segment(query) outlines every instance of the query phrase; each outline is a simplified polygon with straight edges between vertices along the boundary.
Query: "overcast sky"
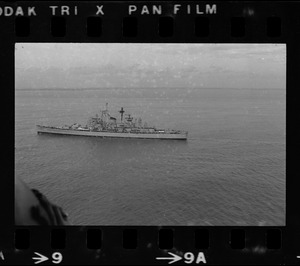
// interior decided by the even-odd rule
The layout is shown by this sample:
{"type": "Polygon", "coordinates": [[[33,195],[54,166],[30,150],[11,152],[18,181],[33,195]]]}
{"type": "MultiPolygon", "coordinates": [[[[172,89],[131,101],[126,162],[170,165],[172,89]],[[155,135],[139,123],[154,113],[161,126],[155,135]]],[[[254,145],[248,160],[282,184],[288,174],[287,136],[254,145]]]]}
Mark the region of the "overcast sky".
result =
{"type": "Polygon", "coordinates": [[[15,47],[15,83],[17,89],[30,88],[116,88],[124,87],[133,88],[150,88],[155,87],[212,88],[285,88],[286,78],[286,48],[284,44],[135,44],[101,43],[97,44],[63,43],[17,43],[15,47]]]}

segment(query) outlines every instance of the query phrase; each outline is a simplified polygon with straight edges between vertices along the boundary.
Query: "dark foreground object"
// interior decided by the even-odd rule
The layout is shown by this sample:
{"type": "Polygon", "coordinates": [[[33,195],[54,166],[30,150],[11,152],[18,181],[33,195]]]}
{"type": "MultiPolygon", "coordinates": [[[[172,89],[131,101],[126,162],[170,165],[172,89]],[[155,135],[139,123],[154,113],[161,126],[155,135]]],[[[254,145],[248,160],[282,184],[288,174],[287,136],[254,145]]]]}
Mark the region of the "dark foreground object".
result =
{"type": "Polygon", "coordinates": [[[67,215],[62,209],[62,208],[50,202],[42,193],[35,189],[28,188],[26,184],[17,178],[15,180],[15,221],[16,225],[68,225],[67,215]]]}

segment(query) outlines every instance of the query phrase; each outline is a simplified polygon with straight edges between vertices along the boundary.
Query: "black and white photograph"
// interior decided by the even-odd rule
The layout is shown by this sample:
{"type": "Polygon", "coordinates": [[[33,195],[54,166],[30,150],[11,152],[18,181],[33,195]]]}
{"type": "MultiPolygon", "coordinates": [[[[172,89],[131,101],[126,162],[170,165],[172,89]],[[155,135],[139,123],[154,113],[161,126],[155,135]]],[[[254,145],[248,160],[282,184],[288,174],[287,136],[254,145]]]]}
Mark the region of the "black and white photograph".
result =
{"type": "Polygon", "coordinates": [[[55,225],[162,226],[285,226],[286,202],[286,44],[213,44],[171,43],[15,43],[15,225],[55,225]]]}

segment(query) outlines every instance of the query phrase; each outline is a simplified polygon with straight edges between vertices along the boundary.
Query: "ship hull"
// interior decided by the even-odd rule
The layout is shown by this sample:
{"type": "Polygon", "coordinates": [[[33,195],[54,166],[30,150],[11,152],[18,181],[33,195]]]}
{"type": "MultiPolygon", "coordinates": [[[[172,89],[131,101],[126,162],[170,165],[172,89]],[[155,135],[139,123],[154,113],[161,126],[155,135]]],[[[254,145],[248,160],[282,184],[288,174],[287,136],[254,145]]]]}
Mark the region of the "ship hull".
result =
{"type": "Polygon", "coordinates": [[[187,138],[187,134],[185,133],[125,133],[113,132],[91,131],[78,130],[70,129],[65,129],[53,128],[42,126],[37,126],[37,133],[40,134],[57,134],[62,135],[85,136],[93,137],[112,138],[123,138],[146,139],[157,139],[180,140],[186,140],[187,138]]]}

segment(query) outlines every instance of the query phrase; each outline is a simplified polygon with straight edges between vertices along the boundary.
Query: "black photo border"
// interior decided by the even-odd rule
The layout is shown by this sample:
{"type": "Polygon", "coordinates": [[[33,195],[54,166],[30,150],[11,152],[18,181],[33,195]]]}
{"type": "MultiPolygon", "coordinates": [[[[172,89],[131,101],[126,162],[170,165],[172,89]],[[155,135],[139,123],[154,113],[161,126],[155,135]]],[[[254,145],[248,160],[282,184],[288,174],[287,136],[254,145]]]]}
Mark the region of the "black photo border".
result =
{"type": "MultiPolygon", "coordinates": [[[[209,1],[81,1],[36,1],[1,1],[0,6],[35,6],[39,13],[37,17],[30,17],[30,36],[18,38],[15,34],[15,16],[0,16],[0,49],[1,119],[2,123],[1,138],[1,178],[0,193],[1,201],[0,236],[0,264],[33,264],[34,252],[38,252],[50,258],[54,252],[62,252],[64,260],[60,264],[168,264],[168,260],[160,261],[156,257],[167,257],[169,252],[182,256],[183,252],[191,252],[195,255],[203,251],[208,264],[300,264],[300,254],[300,217],[298,175],[300,134],[298,92],[300,85],[300,1],[249,1],[245,2],[209,1]],[[14,226],[14,134],[15,122],[14,110],[15,92],[14,80],[15,42],[46,42],[131,43],[275,43],[286,44],[286,225],[277,227],[261,226],[160,226],[94,226],[38,227],[14,226]],[[174,20],[174,35],[170,37],[160,37],[157,31],[159,15],[135,15],[138,21],[138,37],[123,37],[122,32],[122,19],[128,17],[127,8],[129,4],[140,5],[159,4],[167,7],[176,4],[217,4],[218,14],[208,16],[210,23],[210,34],[206,37],[197,37],[194,33],[194,21],[197,14],[172,16],[174,20]],[[66,35],[62,37],[52,37],[49,26],[51,18],[48,5],[77,5],[81,12],[78,16],[70,16],[66,18],[66,35]],[[95,14],[93,7],[97,4],[104,4],[108,14],[102,18],[103,32],[100,37],[87,37],[86,32],[86,18],[95,14]],[[86,248],[86,231],[92,228],[102,230],[102,247],[96,250],[86,248]],[[66,231],[66,249],[51,249],[51,231],[60,227],[66,231]],[[30,247],[25,250],[15,249],[15,230],[27,228],[30,233],[30,247]],[[233,229],[241,229],[245,231],[246,249],[232,249],[230,245],[230,234],[233,229]],[[137,229],[137,249],[124,249],[122,245],[123,229],[137,229]],[[172,229],[174,243],[172,250],[160,249],[158,241],[160,229],[172,229]],[[209,248],[205,250],[196,249],[194,234],[196,229],[207,229],[209,233],[209,248]],[[231,17],[245,17],[245,37],[231,37],[231,17]],[[281,233],[281,249],[266,249],[267,232],[271,229],[279,229],[281,233]],[[281,34],[277,37],[267,35],[267,22],[270,17],[281,18],[281,34]]],[[[51,259],[42,264],[52,264],[51,259]]],[[[174,264],[185,264],[181,261],[174,264]]]]}

